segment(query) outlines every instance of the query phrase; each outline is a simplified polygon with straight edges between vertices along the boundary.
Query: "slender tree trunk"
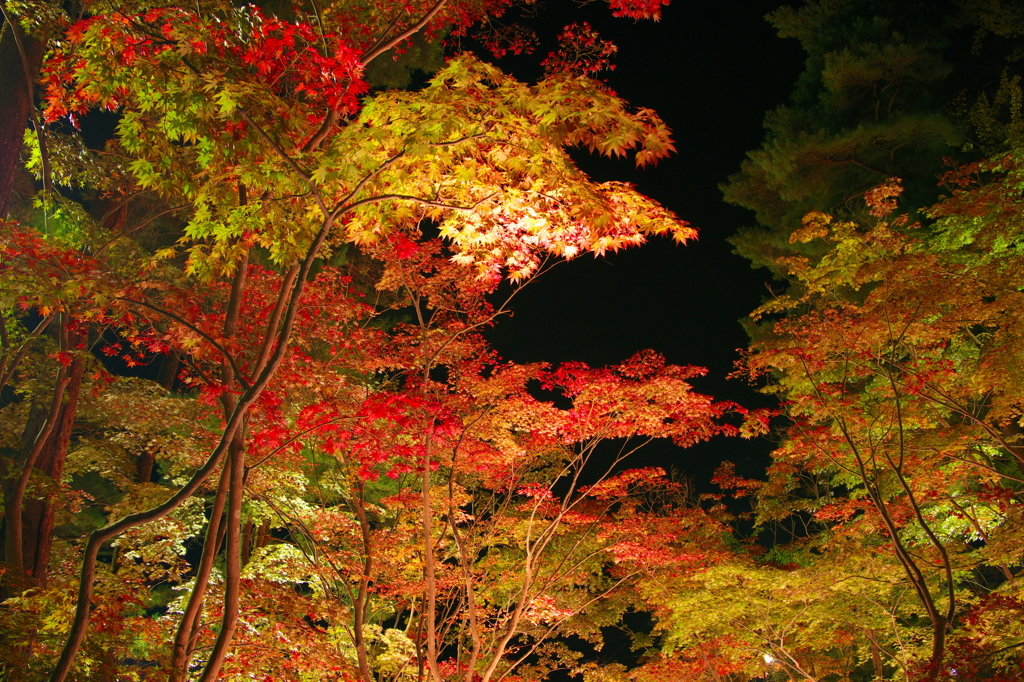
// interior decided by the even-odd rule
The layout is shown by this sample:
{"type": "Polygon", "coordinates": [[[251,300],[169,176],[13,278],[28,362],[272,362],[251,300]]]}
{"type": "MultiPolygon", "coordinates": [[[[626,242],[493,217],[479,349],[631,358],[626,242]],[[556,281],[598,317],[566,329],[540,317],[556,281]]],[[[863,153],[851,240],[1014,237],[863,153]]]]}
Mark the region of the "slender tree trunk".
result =
{"type": "Polygon", "coordinates": [[[249,563],[251,556],[254,526],[253,518],[249,518],[243,525],[241,537],[241,563],[243,567],[249,563]]]}
{"type": "Polygon", "coordinates": [[[172,646],[172,653],[169,678],[170,682],[184,682],[188,676],[188,668],[202,616],[202,607],[216,555],[219,553],[220,545],[221,518],[225,507],[229,482],[229,471],[226,467],[222,472],[216,493],[193,589],[190,595],[178,626],[172,646]]]}
{"type": "Polygon", "coordinates": [[[357,659],[361,679],[365,682],[372,682],[372,676],[369,665],[364,634],[365,618],[367,611],[369,596],[369,582],[371,578],[373,567],[373,557],[369,522],[365,510],[362,484],[358,484],[353,504],[360,526],[361,539],[363,550],[363,566],[358,589],[356,593],[353,605],[354,619],[354,636],[357,659]]]}
{"type": "Polygon", "coordinates": [[[257,537],[255,539],[255,544],[254,548],[263,548],[269,545],[270,539],[270,523],[269,519],[264,519],[261,523],[257,537]]]}
{"type": "Polygon", "coordinates": [[[884,671],[880,648],[877,642],[875,631],[868,629],[867,631],[871,645],[872,660],[875,673],[875,682],[882,682],[884,675],[884,671]]]}
{"type": "Polygon", "coordinates": [[[240,597],[241,552],[240,541],[242,503],[244,496],[244,450],[234,441],[229,452],[228,466],[229,482],[225,559],[225,587],[221,628],[214,646],[199,682],[214,682],[218,677],[237,626],[240,597]]]}
{"type": "Polygon", "coordinates": [[[53,499],[55,489],[60,486],[81,390],[85,361],[80,355],[72,359],[69,382],[64,392],[64,399],[53,430],[36,462],[36,473],[49,479],[47,483],[49,488],[42,496],[25,500],[22,509],[22,537],[24,569],[36,585],[46,585],[56,509],[53,499]]]}
{"type": "Polygon", "coordinates": [[[429,455],[430,449],[428,440],[423,460],[423,470],[421,484],[421,518],[423,537],[424,565],[424,575],[426,587],[424,615],[425,615],[425,632],[427,648],[426,663],[434,682],[443,682],[437,663],[438,654],[437,645],[436,610],[436,591],[435,560],[432,531],[431,477],[429,455]]]}
{"type": "Polygon", "coordinates": [[[23,440],[24,457],[20,461],[21,470],[17,478],[5,478],[3,483],[5,510],[4,560],[11,575],[5,584],[20,583],[28,579],[25,556],[24,503],[30,480],[36,470],[36,465],[47,448],[53,435],[58,431],[57,427],[63,411],[65,393],[72,380],[72,367],[61,367],[58,371],[48,407],[40,419],[30,413],[23,440]]]}
{"type": "Polygon", "coordinates": [[[155,454],[151,449],[146,449],[138,456],[136,464],[136,483],[148,483],[152,481],[153,473],[155,465],[155,454]]]}
{"type": "Polygon", "coordinates": [[[945,641],[947,622],[946,617],[940,616],[933,623],[933,640],[931,656],[927,673],[923,679],[929,682],[931,682],[937,679],[945,657],[945,641]]]}

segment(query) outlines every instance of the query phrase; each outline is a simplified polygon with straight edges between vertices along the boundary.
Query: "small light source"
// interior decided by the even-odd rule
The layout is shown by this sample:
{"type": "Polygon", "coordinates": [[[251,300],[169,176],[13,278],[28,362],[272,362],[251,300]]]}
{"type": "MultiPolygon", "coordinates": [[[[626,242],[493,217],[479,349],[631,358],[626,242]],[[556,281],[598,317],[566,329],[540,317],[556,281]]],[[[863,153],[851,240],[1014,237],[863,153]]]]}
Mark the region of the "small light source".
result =
{"type": "Polygon", "coordinates": [[[771,655],[767,653],[766,652],[763,656],[764,662],[769,665],[774,663],[776,659],[771,655]]]}

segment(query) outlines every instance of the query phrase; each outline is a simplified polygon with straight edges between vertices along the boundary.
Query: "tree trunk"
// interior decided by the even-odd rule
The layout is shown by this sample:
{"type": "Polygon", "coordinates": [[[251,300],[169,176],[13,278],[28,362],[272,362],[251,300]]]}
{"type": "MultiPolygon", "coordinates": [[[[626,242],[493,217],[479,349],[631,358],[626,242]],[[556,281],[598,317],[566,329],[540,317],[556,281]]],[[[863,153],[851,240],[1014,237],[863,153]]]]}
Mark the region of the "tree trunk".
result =
{"type": "Polygon", "coordinates": [[[199,682],[213,682],[218,679],[220,671],[229,649],[238,621],[241,584],[241,525],[242,504],[244,496],[244,452],[239,439],[232,442],[225,474],[229,474],[228,508],[225,520],[226,526],[225,571],[225,587],[221,628],[199,682]]]}
{"type": "Polygon", "coordinates": [[[945,639],[947,624],[947,620],[940,616],[933,624],[933,637],[932,650],[927,673],[923,679],[927,682],[931,682],[937,679],[942,668],[943,661],[945,656],[945,639]]]}
{"type": "Polygon", "coordinates": [[[0,218],[5,218],[9,212],[14,184],[19,171],[24,134],[30,120],[33,104],[31,94],[40,71],[47,41],[26,34],[15,21],[13,26],[5,22],[0,40],[0,137],[0,218]],[[26,58],[24,61],[16,39],[20,39],[26,58]]]}
{"type": "MultiPolygon", "coordinates": [[[[363,553],[363,566],[359,584],[353,601],[354,629],[353,633],[360,678],[363,682],[371,682],[372,678],[365,640],[364,631],[365,619],[368,611],[369,593],[369,585],[372,575],[374,561],[373,546],[371,540],[370,527],[365,508],[364,488],[360,482],[356,488],[353,498],[353,506],[360,524],[360,531],[363,553]]],[[[416,645],[419,647],[419,638],[416,645]]],[[[422,660],[421,655],[417,658],[422,660]]]]}
{"type": "MultiPolygon", "coordinates": [[[[5,515],[3,546],[7,572],[4,578],[5,594],[36,584],[31,570],[39,565],[43,574],[49,558],[50,536],[40,528],[45,525],[47,517],[52,531],[52,510],[47,510],[47,499],[51,493],[45,491],[34,506],[26,501],[32,478],[40,473],[46,476],[61,474],[74,419],[84,366],[82,358],[75,356],[69,366],[59,368],[47,407],[36,402],[31,408],[23,431],[21,452],[16,465],[21,468],[16,477],[8,475],[3,480],[5,515]],[[68,391],[73,388],[70,404],[68,391]]],[[[67,333],[67,322],[63,320],[58,333],[61,341],[60,347],[65,350],[75,349],[81,340],[79,335],[67,333]]]]}
{"type": "Polygon", "coordinates": [[[253,537],[254,523],[250,517],[244,524],[241,537],[241,566],[246,566],[250,561],[253,537]]]}
{"type": "Polygon", "coordinates": [[[158,382],[165,390],[172,391],[180,368],[180,360],[174,352],[168,352],[162,356],[158,378],[158,382]]]}
{"type": "Polygon", "coordinates": [[[223,526],[222,517],[226,501],[229,481],[229,471],[226,467],[222,472],[214,500],[202,553],[196,575],[194,585],[181,618],[172,647],[172,654],[169,677],[170,682],[184,682],[188,677],[188,667],[196,642],[197,635],[201,622],[203,604],[214,562],[220,548],[223,526]]]}
{"type": "Polygon", "coordinates": [[[867,631],[871,644],[872,661],[875,673],[875,682],[881,682],[884,678],[884,669],[881,654],[881,650],[877,642],[876,636],[873,630],[868,629],[867,631]]]}
{"type": "Polygon", "coordinates": [[[139,483],[148,483],[152,481],[152,477],[155,464],[155,454],[152,450],[146,449],[138,456],[136,464],[136,481],[139,483]]]}
{"type": "Polygon", "coordinates": [[[24,567],[25,571],[36,585],[46,585],[56,507],[53,501],[53,494],[60,484],[67,455],[80,394],[85,363],[81,356],[77,356],[71,361],[70,380],[64,394],[64,401],[57,419],[57,423],[36,463],[37,474],[41,474],[49,479],[47,488],[42,497],[26,499],[22,509],[23,536],[22,540],[24,567]]]}

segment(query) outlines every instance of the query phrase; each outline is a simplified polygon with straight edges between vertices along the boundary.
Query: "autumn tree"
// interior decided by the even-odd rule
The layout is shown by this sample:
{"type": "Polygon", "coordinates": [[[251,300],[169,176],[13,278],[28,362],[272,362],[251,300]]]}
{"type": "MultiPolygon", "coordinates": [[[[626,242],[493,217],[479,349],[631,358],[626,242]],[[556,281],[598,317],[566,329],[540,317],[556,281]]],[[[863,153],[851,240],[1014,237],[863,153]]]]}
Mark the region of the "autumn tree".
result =
{"type": "MultiPolygon", "coordinates": [[[[611,567],[636,548],[612,522],[658,473],[621,474],[585,488],[579,476],[599,440],[671,436],[684,445],[728,429],[716,420],[728,408],[689,391],[689,371],[645,354],[615,369],[512,367],[493,358],[475,332],[493,318],[480,299],[503,275],[520,282],[534,274],[548,255],[570,258],[640,244],[649,233],[689,240],[694,230],[625,184],[590,182],[565,152],[575,145],[647,165],[673,150],[667,129],[652,111],[632,111],[602,84],[571,73],[592,70],[578,49],[553,58],[575,66],[528,87],[469,54],[451,58],[421,91],[370,91],[367,69],[422,35],[427,42],[461,32],[505,6],[441,1],[394,8],[382,5],[295,8],[279,15],[248,5],[88,7],[85,19],[69,23],[43,68],[47,121],[76,120],[98,107],[117,112],[117,132],[100,152],[86,150],[74,136],[48,130],[32,140],[33,164],[45,182],[89,188],[114,201],[113,219],[94,219],[58,194],[43,196],[41,218],[57,232],[7,225],[5,377],[19,380],[19,396],[4,408],[35,437],[10,461],[14,493],[5,504],[8,561],[33,577],[46,568],[18,558],[40,453],[50,433],[62,433],[56,461],[66,463],[74,424],[80,428],[70,472],[114,489],[113,503],[97,505],[61,486],[62,510],[88,509],[102,518],[86,541],[67,543],[60,555],[60,579],[6,603],[16,627],[38,619],[10,642],[58,681],[73,673],[108,679],[127,658],[165,666],[174,680],[186,678],[199,650],[205,680],[248,664],[295,674],[294,656],[267,642],[301,630],[312,651],[334,646],[339,674],[368,679],[402,676],[410,665],[434,679],[509,676],[520,665],[566,665],[557,639],[570,625],[594,638],[616,612],[594,615],[633,575],[611,567]],[[90,352],[96,349],[132,364],[173,357],[184,369],[174,386],[196,390],[199,399],[163,394],[142,382],[105,382],[90,352]],[[146,597],[188,580],[188,589],[164,619],[147,616],[146,597]],[[81,412],[64,394],[91,364],[90,400],[81,412]],[[556,409],[531,395],[532,381],[562,395],[573,407],[556,409]],[[32,427],[32,396],[50,396],[42,431],[32,427]],[[483,580],[509,563],[521,567],[502,588],[483,580]],[[132,241],[154,223],[178,240],[132,241]],[[388,312],[411,311],[418,323],[392,326],[388,312]],[[358,264],[352,280],[328,264],[348,260],[358,264]],[[65,320],[53,343],[42,334],[53,319],[65,320]],[[126,419],[134,401],[146,401],[147,415],[126,419]],[[187,546],[197,541],[203,554],[191,565],[187,546]],[[450,256],[422,233],[440,233],[450,256]],[[72,580],[65,567],[81,561],[80,577],[72,580]],[[310,604],[306,614],[279,608],[310,604]]],[[[619,3],[612,11],[629,16],[657,13],[658,5],[619,3]]]]}
{"type": "MultiPolygon", "coordinates": [[[[740,480],[725,469],[718,480],[740,494],[753,496],[761,536],[776,532],[768,547],[701,577],[723,605],[721,615],[674,629],[680,651],[691,638],[729,637],[772,658],[766,672],[806,679],[845,673],[859,679],[1004,679],[1019,674],[1019,631],[1001,625],[1019,613],[1018,515],[1021,475],[1019,456],[1020,398],[1015,342],[1018,336],[1015,170],[1019,141],[1014,94],[1019,91],[1008,44],[991,37],[1015,35],[1013,10],[963,1],[945,15],[914,13],[913,7],[809,2],[771,15],[780,30],[799,36],[810,57],[791,104],[768,117],[768,139],[725,188],[728,199],[755,210],[761,227],[743,231],[733,242],[755,265],[768,266],[783,285],[751,316],[751,346],[740,371],[780,397],[787,417],[765,481],[740,480]],[[966,92],[953,92],[944,80],[974,58],[963,41],[968,35],[986,59],[966,92]],[[729,596],[728,585],[751,584],[758,595],[750,606],[729,596]]],[[[681,610],[687,599],[668,601],[681,610]]],[[[747,659],[747,676],[758,667],[747,659]]]]}
{"type": "MultiPolygon", "coordinates": [[[[895,180],[868,193],[872,225],[843,222],[821,213],[809,214],[793,240],[822,240],[828,247],[818,262],[794,256],[776,264],[792,277],[800,293],[779,297],[761,306],[756,316],[787,315],[771,324],[771,333],[754,344],[744,366],[752,375],[769,375],[793,422],[759,493],[758,513],[763,523],[803,514],[809,528],[792,541],[809,570],[839,570],[806,551],[836,557],[855,552],[893,566],[870,571],[876,581],[888,572],[889,596],[879,595],[861,611],[888,616],[889,626],[862,628],[859,635],[862,660],[870,650],[878,678],[888,669],[932,679],[972,665],[978,676],[1017,668],[1018,635],[1012,631],[991,632],[991,619],[1010,618],[1020,607],[1017,576],[1021,559],[1016,540],[1022,467],[1019,442],[1021,389],[1015,364],[1019,326],[1016,238],[1015,160],[1008,158],[951,171],[944,180],[953,194],[927,211],[934,223],[925,227],[895,213],[900,186],[895,180]],[[929,648],[915,649],[915,626],[930,630],[929,648]]],[[[861,569],[846,580],[865,580],[861,569]]]]}
{"type": "MultiPolygon", "coordinates": [[[[344,329],[336,315],[348,305],[361,318],[378,314],[355,296],[346,306],[336,286],[319,290],[334,296],[333,305],[308,318],[300,343],[316,338],[336,351],[281,370],[281,390],[289,395],[293,415],[252,434],[255,464],[249,473],[244,581],[253,596],[242,609],[237,651],[226,664],[230,670],[261,669],[286,678],[322,665],[328,651],[332,665],[360,679],[541,677],[551,668],[576,666],[576,656],[560,639],[569,633],[595,640],[635,599],[629,592],[637,575],[683,554],[682,541],[664,534],[673,523],[659,514],[647,520],[640,505],[644,491],[663,485],[658,471],[593,472],[595,449],[604,439],[674,434],[682,445],[729,428],[715,422],[728,409],[690,391],[686,380],[695,369],[666,367],[654,354],[643,354],[612,370],[510,365],[485,352],[476,330],[494,314],[478,295],[481,283],[464,269],[446,262],[436,243],[402,244],[379,285],[403,292],[400,303],[414,306],[413,321],[384,330],[371,323],[344,329]],[[318,362],[338,366],[338,354],[367,377],[386,366],[388,379],[354,384],[316,366],[318,362]],[[538,381],[572,399],[573,407],[561,410],[532,396],[527,386],[538,381]],[[257,540],[259,527],[287,530],[288,538],[267,545],[257,540]],[[652,537],[642,548],[634,538],[647,531],[652,537]],[[279,655],[284,641],[294,656],[279,655]]],[[[217,634],[204,624],[191,647],[201,655],[217,634]]],[[[216,621],[220,605],[212,602],[202,622],[216,621]]]]}

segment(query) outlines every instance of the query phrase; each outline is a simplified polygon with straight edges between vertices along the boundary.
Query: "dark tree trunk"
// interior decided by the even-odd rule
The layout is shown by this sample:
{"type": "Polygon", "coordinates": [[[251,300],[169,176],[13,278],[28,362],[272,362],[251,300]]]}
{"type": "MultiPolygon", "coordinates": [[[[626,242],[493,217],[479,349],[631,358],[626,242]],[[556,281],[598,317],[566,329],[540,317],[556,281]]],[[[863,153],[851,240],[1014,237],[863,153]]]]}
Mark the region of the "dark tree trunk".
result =
{"type": "Polygon", "coordinates": [[[56,426],[36,463],[37,474],[41,474],[49,479],[46,492],[41,496],[25,500],[22,511],[23,527],[23,552],[25,572],[30,575],[35,584],[42,585],[46,583],[52,540],[56,507],[53,501],[53,494],[60,484],[71,438],[72,428],[77,410],[85,364],[83,358],[76,356],[72,362],[70,380],[64,395],[65,401],[61,408],[56,426]]]}
{"type": "Polygon", "coordinates": [[[254,525],[253,521],[250,517],[243,525],[241,537],[241,563],[242,567],[247,566],[250,560],[252,545],[252,536],[254,525]]]}
{"type": "Polygon", "coordinates": [[[25,132],[30,120],[33,104],[31,94],[40,71],[45,50],[45,40],[28,35],[18,26],[5,23],[0,41],[0,128],[0,218],[6,218],[9,212],[13,187],[19,171],[21,150],[25,132]],[[19,38],[25,53],[26,60],[23,59],[15,37],[19,38]]]}
{"type": "MultiPolygon", "coordinates": [[[[8,571],[4,578],[5,593],[45,582],[47,565],[49,560],[54,510],[50,502],[54,489],[59,485],[77,408],[84,368],[84,359],[76,354],[69,366],[60,368],[47,405],[36,401],[30,410],[23,432],[21,451],[15,459],[19,471],[17,476],[7,476],[2,480],[6,513],[3,542],[4,560],[8,571]],[[47,481],[42,491],[32,481],[41,477],[47,481]]],[[[80,335],[66,332],[66,322],[62,322],[58,334],[62,337],[61,348],[76,348],[82,340],[80,335]]]]}
{"type": "Polygon", "coordinates": [[[162,357],[158,377],[158,381],[161,386],[168,391],[172,391],[180,368],[180,361],[177,355],[172,352],[166,354],[162,357]]]}
{"type": "Polygon", "coordinates": [[[152,481],[153,472],[155,464],[155,453],[147,448],[138,456],[136,464],[136,481],[139,483],[148,483],[152,481]]]}

